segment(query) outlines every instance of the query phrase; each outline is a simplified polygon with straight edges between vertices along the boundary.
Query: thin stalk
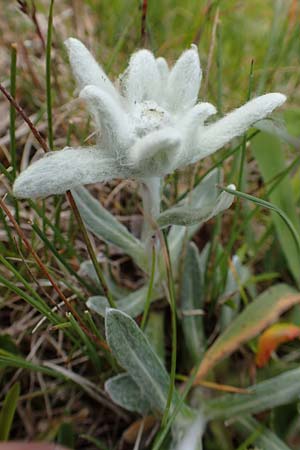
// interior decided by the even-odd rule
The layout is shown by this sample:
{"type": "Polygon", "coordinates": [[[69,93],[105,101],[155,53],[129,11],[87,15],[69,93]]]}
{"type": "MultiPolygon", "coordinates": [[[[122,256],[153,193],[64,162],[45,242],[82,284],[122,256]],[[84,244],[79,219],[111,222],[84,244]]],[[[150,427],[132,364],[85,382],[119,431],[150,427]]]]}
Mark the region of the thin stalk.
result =
{"type": "Polygon", "coordinates": [[[142,9],[141,22],[141,47],[145,47],[147,42],[147,16],[148,4],[148,0],[142,0],[141,9],[142,9]]]}
{"type": "MultiPolygon", "coordinates": [[[[244,176],[244,170],[246,155],[246,150],[247,136],[245,135],[244,134],[241,152],[240,166],[237,187],[238,185],[238,190],[242,190],[243,188],[244,176]]],[[[251,97],[253,85],[253,73],[254,61],[252,60],[251,62],[250,69],[248,86],[248,90],[247,94],[246,101],[249,101],[251,97]]]]}
{"type": "MultiPolygon", "coordinates": [[[[10,104],[10,149],[11,159],[12,173],[13,179],[15,179],[17,170],[16,169],[16,138],[15,134],[16,118],[16,111],[12,104],[10,104]]],[[[11,53],[10,76],[10,93],[13,99],[16,95],[16,74],[17,52],[17,47],[15,43],[11,45],[11,53]]]]}
{"type": "Polygon", "coordinates": [[[86,327],[84,323],[79,315],[72,305],[67,299],[41,260],[27,239],[24,233],[20,227],[2,199],[0,199],[0,206],[4,211],[9,218],[15,229],[17,233],[23,242],[26,248],[33,257],[37,263],[42,272],[47,278],[56,292],[64,303],[67,308],[77,320],[81,326],[83,330],[97,342],[101,347],[107,348],[107,343],[100,341],[93,334],[92,337],[90,331],[86,327]]]}
{"type": "Polygon", "coordinates": [[[0,171],[9,181],[13,182],[13,178],[11,172],[10,173],[0,161],[0,171]]]}
{"type": "MultiPolygon", "coordinates": [[[[53,232],[56,233],[59,238],[60,244],[63,245],[73,256],[76,252],[76,249],[71,245],[70,244],[70,239],[66,239],[58,228],[55,228],[55,225],[46,217],[48,216],[44,216],[47,226],[52,229],[53,232]]],[[[43,219],[43,214],[41,208],[39,208],[35,202],[29,199],[28,202],[29,206],[37,213],[39,217],[43,219]]]]}
{"type": "MultiPolygon", "coordinates": [[[[39,295],[36,290],[31,285],[21,274],[19,270],[18,270],[11,264],[0,254],[0,260],[4,267],[6,267],[15,277],[15,279],[19,280],[23,285],[30,293],[32,297],[27,296],[26,299],[27,302],[45,316],[52,322],[55,318],[55,323],[60,323],[59,316],[55,315],[44,301],[39,295]]],[[[7,283],[2,283],[6,286],[10,288],[9,282],[7,283]]]]}
{"type": "Polygon", "coordinates": [[[69,320],[73,329],[85,347],[86,351],[86,353],[89,357],[89,359],[93,364],[95,368],[98,372],[102,372],[100,371],[103,370],[103,365],[96,349],[93,342],[87,337],[86,333],[84,333],[82,329],[71,313],[67,313],[67,317],[69,320]]]}
{"type": "Polygon", "coordinates": [[[168,287],[170,304],[171,312],[172,336],[172,345],[171,362],[170,379],[170,383],[167,400],[166,407],[163,415],[162,422],[162,428],[164,428],[166,424],[168,417],[173,397],[175,386],[176,374],[177,352],[177,332],[176,311],[176,307],[175,288],[170,257],[167,238],[166,234],[162,233],[161,239],[161,243],[166,267],[166,271],[168,280],[168,287]]]}
{"type": "Polygon", "coordinates": [[[218,21],[217,28],[217,34],[216,32],[217,40],[217,90],[218,88],[217,97],[217,108],[220,115],[223,115],[223,105],[222,98],[223,94],[222,77],[222,36],[221,23],[222,22],[218,21]]]}
{"type": "Polygon", "coordinates": [[[48,21],[47,37],[46,50],[46,96],[47,110],[48,132],[48,141],[50,150],[53,150],[53,135],[52,112],[52,102],[51,79],[51,53],[52,37],[53,15],[54,0],[51,0],[50,3],[48,21]]]}
{"type": "MultiPolygon", "coordinates": [[[[287,167],[279,173],[271,180],[269,180],[267,184],[272,184],[268,191],[266,192],[265,196],[268,197],[278,185],[290,172],[300,161],[300,155],[287,167]]],[[[237,237],[239,236],[240,232],[244,227],[244,226],[250,222],[250,221],[255,215],[259,209],[259,206],[256,206],[244,219],[242,224],[237,231],[237,237]]],[[[225,256],[230,253],[233,244],[235,240],[235,235],[232,235],[226,248],[222,256],[217,260],[215,265],[218,266],[219,263],[222,262],[225,256]]],[[[256,196],[251,198],[257,198],[256,196]]],[[[244,195],[249,195],[248,193],[244,195]]],[[[266,200],[258,199],[264,201],[266,200]]]]}
{"type": "Polygon", "coordinates": [[[72,195],[70,191],[67,191],[66,195],[71,206],[84,239],[88,252],[93,264],[100,283],[104,293],[107,298],[109,303],[112,308],[118,308],[110,292],[105,279],[102,272],[98,261],[86,229],[76,204],[72,195]]]}
{"type": "Polygon", "coordinates": [[[49,150],[45,141],[42,136],[29,118],[24,111],[10,94],[0,82],[0,90],[10,103],[16,110],[27,124],[35,137],[45,152],[48,152],[49,150]]]}
{"type": "Polygon", "coordinates": [[[182,409],[184,406],[184,402],[190,391],[193,387],[197,374],[202,359],[200,359],[195,367],[194,367],[188,380],[184,386],[184,388],[172,412],[172,413],[168,419],[166,424],[164,428],[160,430],[160,431],[156,437],[154,444],[151,450],[161,450],[164,441],[177,415],[182,409]]]}
{"type": "Polygon", "coordinates": [[[271,210],[277,213],[282,219],[288,227],[291,233],[294,240],[299,253],[300,258],[300,238],[298,233],[293,224],[287,215],[280,208],[273,204],[269,202],[248,194],[241,192],[237,190],[236,191],[228,188],[222,187],[221,189],[224,191],[255,203],[263,207],[271,210]]]}
{"type": "Polygon", "coordinates": [[[147,293],[147,299],[146,297],[145,307],[142,319],[141,325],[141,329],[144,330],[147,320],[150,307],[152,294],[153,290],[154,280],[155,274],[156,256],[155,243],[153,243],[152,248],[152,258],[151,271],[149,285],[147,293]]]}
{"type": "Polygon", "coordinates": [[[2,210],[0,210],[0,219],[3,223],[3,228],[5,229],[7,236],[10,248],[14,245],[14,242],[12,233],[10,228],[6,220],[5,214],[4,214],[2,210]]]}
{"type": "MultiPolygon", "coordinates": [[[[282,171],[277,174],[273,179],[268,181],[265,186],[271,184],[271,186],[267,191],[265,194],[265,197],[268,197],[281,182],[291,171],[300,161],[300,156],[297,156],[291,164],[282,171]]],[[[244,225],[248,224],[250,221],[255,215],[259,209],[257,205],[244,219],[242,226],[240,228],[241,230],[244,226],[244,225]]]]}
{"type": "Polygon", "coordinates": [[[56,249],[55,247],[44,234],[37,224],[33,223],[32,226],[33,229],[44,243],[51,251],[57,259],[68,271],[71,275],[72,275],[84,286],[92,293],[95,293],[95,289],[91,289],[93,288],[70,266],[56,249]]]}
{"type": "MultiPolygon", "coordinates": [[[[229,258],[230,253],[233,246],[238,236],[237,231],[238,224],[238,220],[240,216],[241,210],[241,203],[239,198],[238,198],[235,205],[233,221],[231,229],[232,229],[229,241],[224,252],[229,258]]],[[[240,163],[237,186],[238,190],[242,190],[244,187],[245,178],[244,175],[246,156],[246,152],[247,136],[246,133],[243,137],[241,146],[240,163]]],[[[246,99],[246,101],[249,101],[251,97],[253,85],[253,73],[254,61],[252,60],[251,62],[248,83],[248,89],[246,99]]],[[[227,278],[228,270],[228,266],[229,265],[225,264],[222,280],[222,286],[224,286],[227,278]]]]}

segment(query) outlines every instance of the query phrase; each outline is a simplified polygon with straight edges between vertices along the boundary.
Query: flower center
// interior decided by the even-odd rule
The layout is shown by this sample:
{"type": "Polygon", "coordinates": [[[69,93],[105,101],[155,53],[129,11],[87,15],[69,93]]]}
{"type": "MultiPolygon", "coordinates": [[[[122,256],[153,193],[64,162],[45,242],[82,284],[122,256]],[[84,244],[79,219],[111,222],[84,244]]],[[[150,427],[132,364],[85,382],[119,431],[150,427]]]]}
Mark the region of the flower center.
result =
{"type": "Polygon", "coordinates": [[[137,136],[141,137],[164,126],[171,124],[171,118],[169,114],[166,110],[159,106],[153,101],[144,101],[144,102],[136,104],[133,116],[135,123],[135,131],[137,136]]]}

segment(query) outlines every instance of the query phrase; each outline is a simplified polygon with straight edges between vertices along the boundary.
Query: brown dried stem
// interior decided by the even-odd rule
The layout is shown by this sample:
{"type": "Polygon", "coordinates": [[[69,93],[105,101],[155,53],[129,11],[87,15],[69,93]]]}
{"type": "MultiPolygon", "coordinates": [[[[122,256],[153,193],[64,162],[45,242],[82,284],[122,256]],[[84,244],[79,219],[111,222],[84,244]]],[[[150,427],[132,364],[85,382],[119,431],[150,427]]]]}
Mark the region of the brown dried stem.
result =
{"type": "Polygon", "coordinates": [[[18,235],[23,242],[26,248],[33,257],[41,270],[46,277],[49,281],[67,308],[77,320],[81,327],[89,337],[93,339],[97,344],[106,349],[108,348],[106,343],[102,341],[92,334],[86,327],[84,323],[79,315],[72,305],[65,296],[45,266],[40,258],[32,247],[25,235],[23,231],[16,221],[9,209],[6,205],[3,199],[0,199],[0,206],[3,210],[11,222],[15,229],[18,235]]]}

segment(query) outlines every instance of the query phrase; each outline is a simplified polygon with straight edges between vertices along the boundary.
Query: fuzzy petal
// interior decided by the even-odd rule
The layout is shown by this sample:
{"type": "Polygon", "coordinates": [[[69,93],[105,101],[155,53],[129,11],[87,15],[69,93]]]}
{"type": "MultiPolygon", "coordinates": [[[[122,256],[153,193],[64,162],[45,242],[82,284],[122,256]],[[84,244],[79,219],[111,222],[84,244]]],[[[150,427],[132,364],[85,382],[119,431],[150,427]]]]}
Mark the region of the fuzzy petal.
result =
{"type": "Polygon", "coordinates": [[[152,159],[161,151],[167,151],[173,150],[179,146],[181,142],[181,138],[179,133],[173,128],[165,128],[153,132],[138,140],[136,144],[131,148],[130,153],[130,158],[133,164],[137,165],[141,162],[152,159]]]}
{"type": "Polygon", "coordinates": [[[211,154],[222,147],[232,139],[243,134],[257,121],[264,118],[274,110],[285,102],[286,98],[283,94],[277,93],[272,93],[268,94],[265,94],[250,101],[241,107],[233,111],[223,118],[212,124],[205,127],[200,127],[196,141],[197,147],[189,156],[189,160],[185,163],[193,163],[211,154]]]}
{"type": "Polygon", "coordinates": [[[149,100],[158,100],[161,90],[160,74],[154,56],[150,51],[143,49],[133,54],[130,59],[129,66],[123,77],[122,82],[124,85],[124,90],[128,100],[132,103],[141,102],[149,100]]]}
{"type": "Polygon", "coordinates": [[[80,97],[86,100],[89,106],[91,111],[95,118],[97,126],[101,129],[101,140],[105,148],[109,148],[115,150],[115,156],[121,156],[122,150],[132,144],[131,133],[132,129],[128,115],[119,103],[113,99],[110,95],[98,87],[89,85],[84,88],[80,93],[80,97]]]}
{"type": "Polygon", "coordinates": [[[184,130],[187,134],[192,135],[199,127],[199,125],[203,125],[204,121],[217,112],[216,108],[210,103],[203,102],[197,104],[183,115],[183,117],[180,117],[178,121],[178,126],[184,130]]]}
{"type": "Polygon", "coordinates": [[[80,89],[81,89],[88,85],[94,85],[104,90],[114,97],[118,97],[118,94],[115,88],[101,67],[96,61],[92,55],[82,42],[74,38],[69,38],[64,43],[67,49],[73,73],[80,89]]]}
{"type": "Polygon", "coordinates": [[[183,138],[183,142],[182,151],[180,156],[176,162],[176,167],[183,165],[185,165],[185,160],[188,159],[191,151],[195,146],[195,142],[197,138],[197,133],[200,125],[201,127],[205,120],[212,115],[216,114],[216,108],[210,103],[203,102],[199,103],[189,110],[183,115],[178,117],[177,128],[182,131],[183,138]]]}
{"type": "Polygon", "coordinates": [[[191,49],[184,52],[175,64],[169,75],[166,92],[166,98],[169,108],[174,112],[178,112],[192,107],[196,102],[200,86],[202,75],[197,47],[193,45],[191,49]]]}
{"type": "Polygon", "coordinates": [[[14,183],[13,190],[14,195],[19,198],[27,198],[46,197],[53,194],[61,194],[72,188],[80,185],[110,180],[115,177],[122,176],[117,169],[113,160],[109,158],[103,158],[100,149],[90,147],[88,148],[66,148],[61,151],[57,151],[46,154],[43,158],[29,166],[25,171],[21,173],[14,183]]]}

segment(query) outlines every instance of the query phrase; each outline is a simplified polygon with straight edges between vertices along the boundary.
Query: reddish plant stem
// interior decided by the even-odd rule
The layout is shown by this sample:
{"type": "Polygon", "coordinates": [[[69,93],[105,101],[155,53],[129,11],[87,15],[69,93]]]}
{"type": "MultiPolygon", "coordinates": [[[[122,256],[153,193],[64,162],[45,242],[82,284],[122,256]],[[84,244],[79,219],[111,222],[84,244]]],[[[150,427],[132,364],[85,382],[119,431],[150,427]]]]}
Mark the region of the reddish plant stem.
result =
{"type": "Polygon", "coordinates": [[[142,6],[141,25],[141,43],[142,47],[145,47],[147,40],[147,31],[146,22],[148,6],[148,0],[142,0],[142,6]]]}
{"type": "Polygon", "coordinates": [[[32,7],[31,18],[33,22],[36,29],[37,34],[40,40],[44,51],[46,50],[45,40],[41,31],[41,30],[36,14],[36,7],[34,1],[32,0],[32,7]]]}
{"type": "MultiPolygon", "coordinates": [[[[12,223],[15,227],[17,232],[23,241],[26,247],[32,254],[41,269],[45,274],[56,291],[63,301],[67,306],[69,310],[78,321],[85,332],[94,340],[100,344],[103,348],[107,349],[108,347],[106,343],[100,340],[95,336],[89,332],[89,330],[85,327],[84,323],[76,311],[68,301],[55,282],[38,256],[32,248],[21,229],[18,225],[13,216],[2,200],[0,200],[0,205],[7,215],[12,223]]],[[[45,140],[23,110],[16,101],[0,83],[0,90],[14,107],[25,121],[45,152],[49,152],[49,149],[45,140]]],[[[86,231],[81,217],[71,192],[67,191],[66,195],[71,208],[78,222],[80,228],[83,233],[84,239],[93,262],[96,258],[93,251],[88,235],[86,231]]],[[[104,279],[100,277],[101,283],[110,301],[111,306],[115,306],[104,279]]],[[[100,270],[96,261],[95,269],[99,277],[100,270]]]]}
{"type": "Polygon", "coordinates": [[[16,110],[27,124],[35,137],[45,152],[49,151],[48,147],[45,141],[42,136],[34,125],[21,107],[16,101],[4,87],[0,82],[0,90],[7,99],[14,107],[16,110]]]}
{"type": "Polygon", "coordinates": [[[108,348],[107,344],[99,339],[91,333],[86,327],[84,323],[79,315],[72,305],[67,299],[51,275],[48,271],[40,258],[30,244],[25,235],[23,231],[16,221],[9,209],[6,205],[2,198],[0,200],[0,205],[3,210],[4,211],[14,227],[17,233],[23,242],[25,247],[33,257],[43,273],[47,278],[69,311],[76,319],[86,334],[98,344],[102,347],[106,349],[108,348]]]}

